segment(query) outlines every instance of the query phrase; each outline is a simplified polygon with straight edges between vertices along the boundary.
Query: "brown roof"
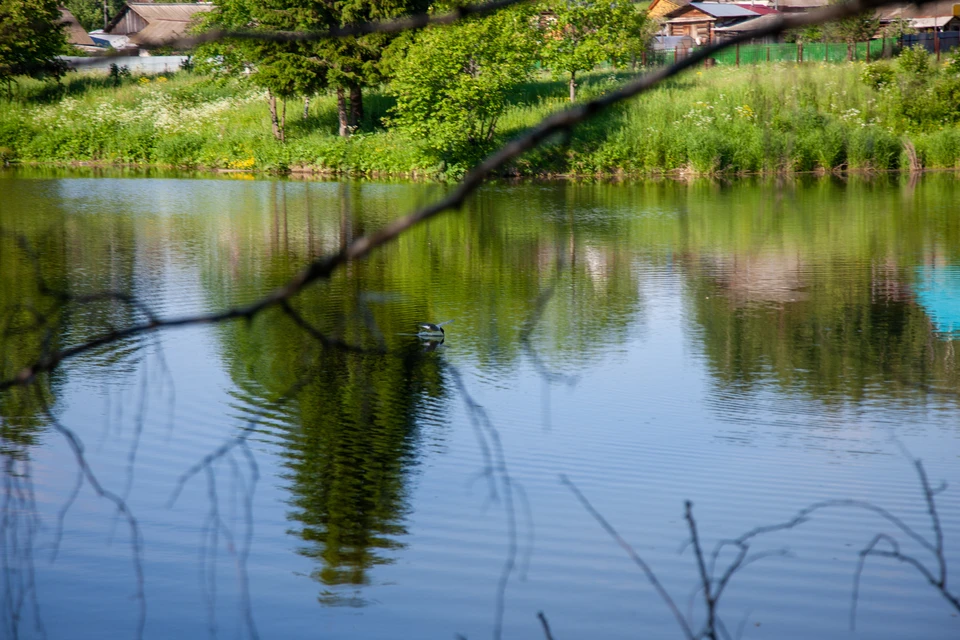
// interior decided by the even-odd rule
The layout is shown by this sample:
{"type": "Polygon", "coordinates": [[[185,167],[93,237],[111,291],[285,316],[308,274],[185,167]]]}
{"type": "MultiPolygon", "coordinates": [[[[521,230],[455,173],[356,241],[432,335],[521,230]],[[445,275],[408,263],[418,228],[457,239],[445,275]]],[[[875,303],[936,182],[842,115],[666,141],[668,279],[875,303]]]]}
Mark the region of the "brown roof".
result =
{"type": "Polygon", "coordinates": [[[146,27],[140,31],[130,36],[129,42],[136,45],[159,46],[177,39],[182,36],[190,24],[188,21],[163,20],[154,20],[146,27]]]}
{"type": "Polygon", "coordinates": [[[129,8],[149,23],[155,20],[162,20],[189,21],[196,12],[212,11],[213,5],[209,3],[137,3],[128,3],[129,8]]]}
{"type": "Polygon", "coordinates": [[[73,14],[68,9],[59,7],[60,17],[57,23],[65,25],[63,29],[69,44],[81,46],[96,46],[95,42],[91,39],[89,35],[79,23],[73,14]]]}
{"type": "Polygon", "coordinates": [[[149,24],[157,20],[176,21],[187,23],[199,12],[208,12],[213,10],[212,2],[196,3],[148,3],[127,3],[113,18],[105,29],[108,33],[118,25],[128,11],[138,15],[149,24]]]}

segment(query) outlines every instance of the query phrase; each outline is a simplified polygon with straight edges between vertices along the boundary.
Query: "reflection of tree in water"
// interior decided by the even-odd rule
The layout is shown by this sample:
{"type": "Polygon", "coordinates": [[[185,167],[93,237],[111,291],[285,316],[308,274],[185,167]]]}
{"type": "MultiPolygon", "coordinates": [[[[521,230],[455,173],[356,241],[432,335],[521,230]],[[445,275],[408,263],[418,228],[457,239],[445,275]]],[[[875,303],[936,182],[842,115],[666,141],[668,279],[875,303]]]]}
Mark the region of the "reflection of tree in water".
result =
{"type": "MultiPolygon", "coordinates": [[[[252,413],[307,371],[313,372],[283,413],[273,414],[264,424],[272,424],[282,439],[291,509],[288,518],[295,524],[289,532],[302,540],[298,552],[319,564],[310,576],[327,586],[367,584],[370,568],[390,562],[389,551],[402,546],[410,473],[418,454],[418,422],[425,407],[443,394],[439,354],[423,352],[416,342],[393,350],[389,355],[319,349],[309,336],[290,321],[271,316],[249,328],[237,327],[226,340],[232,375],[242,390],[240,398],[252,413]]],[[[323,590],[321,600],[330,604],[344,603],[339,594],[323,590]]]]}
{"type": "Polygon", "coordinates": [[[300,428],[287,433],[289,477],[293,494],[291,518],[302,523],[302,528],[293,531],[306,543],[299,552],[323,563],[312,575],[326,585],[366,584],[368,568],[390,561],[379,551],[399,548],[398,537],[407,533],[402,522],[407,510],[407,481],[417,453],[417,417],[426,393],[439,393],[439,359],[429,354],[423,356],[414,348],[400,355],[381,356],[334,353],[324,355],[318,376],[298,397],[300,428]]]}

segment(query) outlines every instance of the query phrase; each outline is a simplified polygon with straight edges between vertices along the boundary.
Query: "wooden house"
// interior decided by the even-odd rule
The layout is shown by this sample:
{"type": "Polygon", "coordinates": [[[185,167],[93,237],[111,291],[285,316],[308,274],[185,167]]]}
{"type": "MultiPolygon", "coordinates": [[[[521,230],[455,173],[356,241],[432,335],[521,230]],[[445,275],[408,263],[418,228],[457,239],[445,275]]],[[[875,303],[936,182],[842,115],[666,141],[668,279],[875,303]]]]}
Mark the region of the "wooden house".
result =
{"type": "Polygon", "coordinates": [[[730,26],[760,16],[758,12],[730,3],[704,2],[691,2],[672,11],[665,16],[665,35],[672,36],[691,36],[697,44],[706,44],[715,41],[714,28],[730,26]]]}
{"type": "Polygon", "coordinates": [[[184,35],[193,22],[198,13],[212,11],[212,3],[145,3],[127,3],[124,7],[110,22],[104,31],[108,34],[129,36],[129,42],[135,45],[158,46],[176,39],[184,35]]]}

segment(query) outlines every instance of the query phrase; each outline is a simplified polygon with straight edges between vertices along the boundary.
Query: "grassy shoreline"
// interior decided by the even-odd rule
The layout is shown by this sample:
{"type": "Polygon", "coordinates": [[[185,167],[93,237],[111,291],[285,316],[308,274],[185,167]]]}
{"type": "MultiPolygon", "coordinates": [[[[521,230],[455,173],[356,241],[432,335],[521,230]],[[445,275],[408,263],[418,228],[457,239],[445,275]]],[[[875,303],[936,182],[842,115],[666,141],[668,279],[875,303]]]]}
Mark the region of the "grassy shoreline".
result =
{"type": "MultiPolygon", "coordinates": [[[[552,141],[517,160],[504,172],[505,176],[546,178],[744,175],[877,172],[917,169],[960,169],[960,120],[930,108],[930,115],[905,113],[899,95],[914,91],[920,100],[940,100],[921,86],[870,85],[867,65],[857,63],[836,65],[779,63],[741,68],[717,68],[692,71],[639,98],[617,106],[577,129],[568,139],[552,141]]],[[[21,98],[0,108],[0,161],[24,164],[131,166],[347,176],[455,179],[483,153],[481,149],[468,150],[455,157],[443,157],[404,131],[382,127],[392,102],[379,90],[366,93],[366,121],[350,139],[336,136],[335,98],[323,95],[312,100],[306,119],[301,101],[291,101],[287,108],[287,145],[272,138],[264,97],[256,89],[235,81],[219,82],[184,72],[161,77],[124,79],[118,87],[104,77],[70,76],[60,98],[39,82],[23,81],[18,88],[21,98]]],[[[565,85],[544,75],[512,92],[494,143],[502,143],[565,105],[565,85]]],[[[596,96],[626,79],[630,74],[596,72],[583,80],[581,97],[596,96]]]]}

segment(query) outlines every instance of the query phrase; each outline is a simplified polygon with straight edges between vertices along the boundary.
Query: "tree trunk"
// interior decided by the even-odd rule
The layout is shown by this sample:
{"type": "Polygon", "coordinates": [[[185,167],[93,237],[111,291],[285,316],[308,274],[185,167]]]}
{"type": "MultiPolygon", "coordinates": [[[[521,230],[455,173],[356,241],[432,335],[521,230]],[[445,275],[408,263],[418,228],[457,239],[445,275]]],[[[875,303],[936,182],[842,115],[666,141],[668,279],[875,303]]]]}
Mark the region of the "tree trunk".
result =
{"type": "Polygon", "coordinates": [[[271,120],[272,129],[275,139],[282,140],[281,134],[278,121],[276,98],[272,93],[268,91],[268,102],[271,120]]]}
{"type": "Polygon", "coordinates": [[[104,31],[108,27],[109,21],[108,4],[107,0],[103,0],[102,4],[103,12],[103,25],[104,31]]]}
{"type": "Polygon", "coordinates": [[[286,111],[286,101],[285,97],[282,101],[282,112],[280,126],[280,139],[281,143],[285,143],[285,133],[286,111]]]}
{"type": "Polygon", "coordinates": [[[570,74],[569,87],[569,98],[570,102],[574,102],[576,98],[576,91],[575,72],[571,70],[570,74]]]}
{"type": "Polygon", "coordinates": [[[352,85],[350,88],[350,99],[351,119],[354,126],[359,127],[362,123],[364,115],[362,99],[362,88],[358,85],[352,85]]]}
{"type": "Polygon", "coordinates": [[[304,100],[303,115],[303,119],[305,120],[309,118],[310,96],[306,96],[304,100]]]}
{"type": "Polygon", "coordinates": [[[343,87],[337,87],[337,108],[339,127],[339,134],[341,137],[345,137],[349,136],[349,126],[347,112],[345,93],[343,87]]]}
{"type": "Polygon", "coordinates": [[[854,49],[855,45],[852,43],[848,42],[847,45],[847,61],[853,61],[854,57],[854,49]]]}

